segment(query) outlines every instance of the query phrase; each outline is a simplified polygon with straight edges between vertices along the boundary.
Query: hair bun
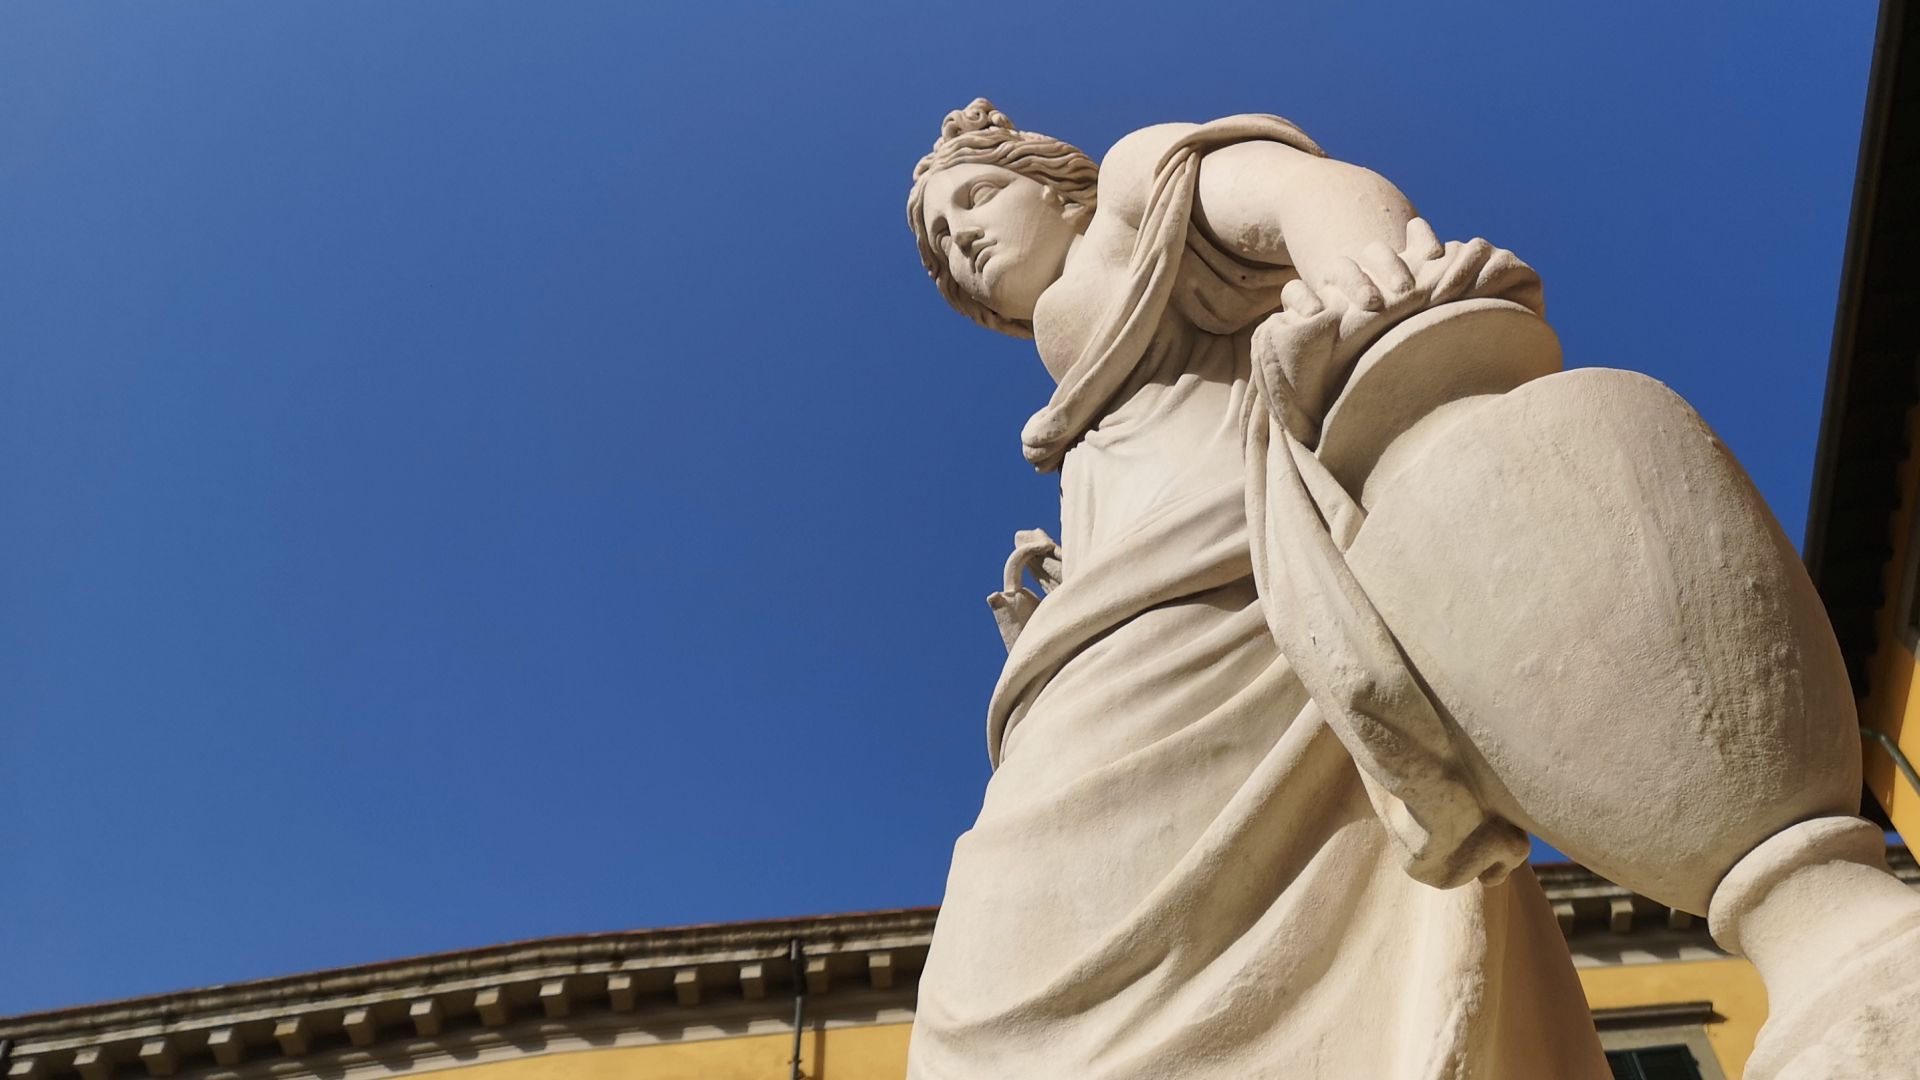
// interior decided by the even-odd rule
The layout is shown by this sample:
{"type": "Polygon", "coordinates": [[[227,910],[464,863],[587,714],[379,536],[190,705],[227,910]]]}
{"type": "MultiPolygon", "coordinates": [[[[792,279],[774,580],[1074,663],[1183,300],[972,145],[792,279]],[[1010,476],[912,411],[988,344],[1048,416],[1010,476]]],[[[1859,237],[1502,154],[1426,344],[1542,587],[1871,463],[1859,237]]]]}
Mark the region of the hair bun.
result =
{"type": "Polygon", "coordinates": [[[966,108],[949,112],[942,122],[940,139],[945,140],[988,129],[999,129],[1009,132],[1017,130],[1007,116],[996,108],[987,98],[975,98],[966,108]]]}

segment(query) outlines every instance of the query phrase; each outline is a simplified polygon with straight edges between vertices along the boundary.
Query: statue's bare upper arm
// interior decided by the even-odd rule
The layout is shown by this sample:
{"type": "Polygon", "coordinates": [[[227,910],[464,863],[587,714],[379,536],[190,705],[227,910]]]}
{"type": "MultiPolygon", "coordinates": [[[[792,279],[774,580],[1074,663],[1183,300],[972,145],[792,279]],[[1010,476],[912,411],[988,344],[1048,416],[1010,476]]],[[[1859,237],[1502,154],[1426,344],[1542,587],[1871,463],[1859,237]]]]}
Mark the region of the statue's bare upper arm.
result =
{"type": "MultiPolygon", "coordinates": [[[[1352,255],[1369,241],[1380,240],[1397,249],[1414,209],[1394,185],[1369,169],[1308,153],[1278,142],[1260,140],[1213,149],[1202,161],[1195,195],[1194,222],[1223,249],[1249,262],[1309,267],[1334,255],[1352,255]]],[[[1099,193],[1100,215],[1132,231],[1143,221],[1156,167],[1173,144],[1196,128],[1194,124],[1170,123],[1140,129],[1120,139],[1102,160],[1099,193]]]]}

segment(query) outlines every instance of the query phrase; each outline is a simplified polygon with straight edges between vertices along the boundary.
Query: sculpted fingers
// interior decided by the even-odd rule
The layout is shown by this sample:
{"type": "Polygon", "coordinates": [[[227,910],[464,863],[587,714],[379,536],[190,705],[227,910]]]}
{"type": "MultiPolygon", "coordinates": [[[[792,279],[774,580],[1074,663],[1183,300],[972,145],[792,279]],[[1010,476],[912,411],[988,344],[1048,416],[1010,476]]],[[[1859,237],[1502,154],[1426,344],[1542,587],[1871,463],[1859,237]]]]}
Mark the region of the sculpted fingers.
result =
{"type": "MultiPolygon", "coordinates": [[[[1485,239],[1476,238],[1465,242],[1446,242],[1436,256],[1419,259],[1408,253],[1406,262],[1413,267],[1416,286],[1428,307],[1473,297],[1496,297],[1520,303],[1539,313],[1544,311],[1539,279],[1533,270],[1509,250],[1496,247],[1485,239]]],[[[1409,223],[1409,250],[1426,243],[1431,234],[1424,222],[1409,223]]]]}
{"type": "Polygon", "coordinates": [[[1502,249],[1496,252],[1481,270],[1476,286],[1476,295],[1499,297],[1523,304],[1538,313],[1543,312],[1543,294],[1540,279],[1534,270],[1510,251],[1502,249]]]}
{"type": "Polygon", "coordinates": [[[1355,307],[1365,311],[1381,311],[1385,305],[1385,298],[1370,276],[1351,258],[1341,257],[1328,266],[1326,273],[1328,284],[1346,296],[1355,307]]]}
{"type": "Polygon", "coordinates": [[[1423,218],[1415,216],[1406,225],[1406,241],[1403,251],[1408,264],[1439,259],[1444,253],[1444,248],[1429,224],[1423,218]]]}
{"type": "Polygon", "coordinates": [[[1463,244],[1453,243],[1446,244],[1446,258],[1442,260],[1440,273],[1432,288],[1432,300],[1435,304],[1464,297],[1479,283],[1481,271],[1497,251],[1487,240],[1475,238],[1463,244]]]}
{"type": "Polygon", "coordinates": [[[1360,255],[1364,269],[1387,298],[1403,298],[1414,289],[1415,283],[1414,275],[1399,255],[1383,243],[1376,241],[1365,246],[1360,255]]]}
{"type": "Polygon", "coordinates": [[[1350,310],[1343,297],[1333,293],[1324,299],[1302,280],[1297,279],[1288,283],[1282,290],[1282,310],[1266,319],[1254,330],[1252,343],[1256,359],[1275,364],[1301,363],[1308,357],[1330,351],[1344,314],[1350,310]]]}
{"type": "Polygon", "coordinates": [[[1285,285],[1282,290],[1281,297],[1284,311],[1310,317],[1321,313],[1325,307],[1319,296],[1304,280],[1296,278],[1285,285]]]}
{"type": "Polygon", "coordinates": [[[1482,286],[1496,289],[1501,285],[1518,280],[1538,279],[1532,268],[1511,251],[1501,249],[1496,251],[1481,270],[1480,279],[1482,286]]]}

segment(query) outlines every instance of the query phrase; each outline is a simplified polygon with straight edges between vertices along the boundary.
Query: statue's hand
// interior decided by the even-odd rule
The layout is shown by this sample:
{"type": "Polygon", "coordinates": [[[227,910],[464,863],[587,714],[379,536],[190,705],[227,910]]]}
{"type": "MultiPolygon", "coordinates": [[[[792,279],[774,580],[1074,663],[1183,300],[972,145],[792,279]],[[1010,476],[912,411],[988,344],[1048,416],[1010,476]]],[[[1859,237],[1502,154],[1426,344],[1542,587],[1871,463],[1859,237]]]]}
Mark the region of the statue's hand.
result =
{"type": "Polygon", "coordinates": [[[1329,402],[1327,396],[1333,376],[1332,371],[1346,305],[1337,297],[1331,306],[1302,281],[1296,279],[1285,286],[1282,293],[1283,308],[1260,322],[1251,336],[1253,380],[1282,427],[1300,442],[1310,447],[1317,443],[1320,418],[1329,402]]]}
{"type": "Polygon", "coordinates": [[[1414,293],[1423,297],[1422,309],[1462,299],[1489,298],[1502,299],[1521,304],[1537,314],[1544,315],[1544,301],[1539,276],[1510,250],[1496,247],[1482,238],[1440,244],[1422,219],[1415,218],[1408,224],[1408,248],[1401,253],[1404,264],[1410,267],[1415,278],[1414,293]]]}
{"type": "Polygon", "coordinates": [[[1039,605],[1041,597],[1025,586],[1024,579],[1029,572],[1044,591],[1050,592],[1059,587],[1063,576],[1063,559],[1057,543],[1043,530],[1021,530],[1015,534],[1015,547],[1006,564],[1003,574],[1003,590],[986,598],[1005,645],[1011,651],[1018,636],[1039,605]]]}
{"type": "Polygon", "coordinates": [[[1043,590],[1050,592],[1059,587],[1063,576],[1063,563],[1059,547],[1050,535],[1041,529],[1019,530],[1015,535],[1015,547],[1006,564],[1003,574],[1005,591],[1011,592],[1022,587],[1024,574],[1031,573],[1043,590]]]}
{"type": "Polygon", "coordinates": [[[1279,407],[1287,429],[1311,446],[1317,439],[1319,421],[1356,359],[1389,329],[1411,315],[1456,300],[1490,297],[1515,301],[1540,314],[1543,310],[1539,277],[1515,255],[1482,239],[1442,244],[1425,221],[1416,217],[1408,222],[1404,247],[1397,253],[1378,241],[1365,247],[1356,258],[1340,258],[1324,270],[1318,289],[1298,278],[1282,290],[1282,308],[1253,331],[1255,370],[1263,376],[1270,400],[1279,407]]]}
{"type": "Polygon", "coordinates": [[[1338,330],[1331,358],[1341,372],[1384,332],[1411,315],[1445,303],[1472,298],[1498,298],[1518,302],[1538,313],[1544,314],[1539,277],[1509,250],[1495,247],[1484,239],[1441,243],[1425,220],[1415,217],[1407,223],[1404,247],[1396,253],[1379,241],[1368,245],[1356,258],[1341,258],[1323,273],[1325,280],[1317,293],[1302,281],[1290,285],[1291,299],[1283,292],[1283,304],[1338,313],[1338,330]]]}

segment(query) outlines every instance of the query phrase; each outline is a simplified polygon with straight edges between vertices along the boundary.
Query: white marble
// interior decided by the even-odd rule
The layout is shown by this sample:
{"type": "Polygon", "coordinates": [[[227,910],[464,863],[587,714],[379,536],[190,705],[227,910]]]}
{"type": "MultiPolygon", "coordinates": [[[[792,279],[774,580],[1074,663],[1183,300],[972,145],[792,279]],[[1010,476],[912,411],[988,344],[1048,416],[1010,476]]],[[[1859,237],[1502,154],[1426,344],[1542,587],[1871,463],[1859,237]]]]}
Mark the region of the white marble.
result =
{"type": "Polygon", "coordinates": [[[1631,889],[1709,918],[1717,941],[1754,958],[1774,998],[1749,1077],[1902,1076],[1919,1049],[1919,902],[1884,871],[1872,827],[1850,815],[1861,781],[1853,705],[1837,647],[1800,562],[1743,472],[1691,408],[1656,381],[1621,370],[1564,371],[1532,269],[1487,241],[1442,242],[1392,183],[1335,159],[1285,120],[1258,114],[1134,131],[1095,164],[1068,144],[1018,129],[983,100],[950,115],[915,175],[908,215],[926,267],[951,305],[991,330],[1032,338],[1058,389],[1021,432],[1026,459],[1062,476],[1062,537],[1022,532],[991,605],[1010,654],[989,709],[990,781],[977,823],[958,843],[921,995],[910,1061],[912,1077],[1606,1077],[1568,954],[1524,859],[1530,831],[1631,889]]]}

